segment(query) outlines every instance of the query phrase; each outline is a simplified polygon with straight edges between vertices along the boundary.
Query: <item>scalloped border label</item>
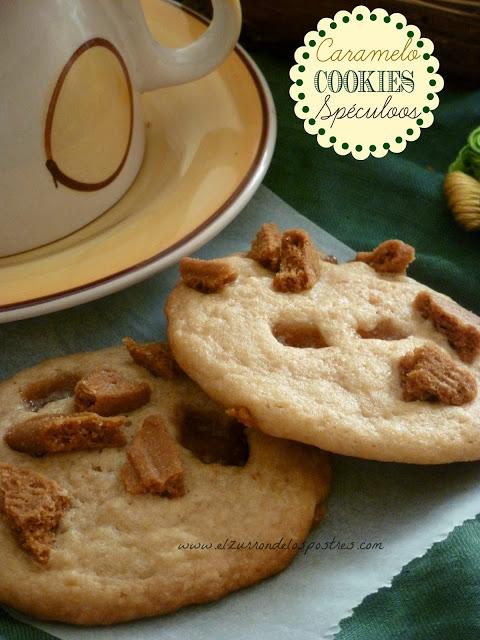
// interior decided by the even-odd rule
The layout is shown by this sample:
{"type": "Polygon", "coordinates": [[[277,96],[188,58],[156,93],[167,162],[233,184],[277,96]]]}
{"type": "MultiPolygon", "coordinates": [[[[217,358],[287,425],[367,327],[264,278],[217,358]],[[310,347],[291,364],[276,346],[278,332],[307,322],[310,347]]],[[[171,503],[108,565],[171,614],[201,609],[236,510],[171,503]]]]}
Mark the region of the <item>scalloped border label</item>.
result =
{"type": "Polygon", "coordinates": [[[407,143],[418,139],[422,130],[431,126],[434,120],[433,112],[439,104],[438,92],[445,86],[439,71],[439,61],[433,54],[434,46],[432,41],[422,36],[419,28],[410,24],[401,13],[390,14],[382,8],[371,10],[364,6],[357,6],[351,11],[338,11],[333,18],[323,18],[318,22],[317,29],[306,34],[304,44],[295,51],[295,64],[290,71],[291,84],[290,95],[295,102],[295,115],[304,121],[305,132],[317,137],[318,144],[325,148],[332,147],[338,155],[351,155],[360,161],[371,156],[382,158],[389,152],[400,153],[405,149],[407,143]]]}

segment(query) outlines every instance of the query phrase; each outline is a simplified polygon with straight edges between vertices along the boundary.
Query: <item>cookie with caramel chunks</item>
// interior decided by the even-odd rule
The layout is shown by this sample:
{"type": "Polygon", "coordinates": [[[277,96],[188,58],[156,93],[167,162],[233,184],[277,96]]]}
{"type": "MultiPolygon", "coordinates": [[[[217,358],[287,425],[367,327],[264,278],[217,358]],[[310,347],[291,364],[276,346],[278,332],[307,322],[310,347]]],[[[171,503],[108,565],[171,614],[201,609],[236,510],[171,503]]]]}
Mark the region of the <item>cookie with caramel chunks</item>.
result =
{"type": "Polygon", "coordinates": [[[317,259],[317,251],[308,235],[298,229],[284,231],[280,242],[280,230],[264,225],[257,235],[249,252],[219,258],[239,275],[217,298],[196,293],[180,282],[167,300],[169,343],[178,365],[230,414],[246,424],[273,436],[295,440],[337,453],[376,460],[431,464],[480,459],[480,399],[478,390],[480,375],[480,320],[448,298],[409,278],[404,272],[415,257],[415,250],[398,239],[387,241],[368,254],[360,253],[352,263],[336,264],[317,259]],[[401,360],[419,348],[425,348],[424,357],[401,360]],[[276,271],[272,269],[271,257],[277,257],[276,271]]]}
{"type": "Polygon", "coordinates": [[[246,427],[213,401],[175,366],[175,374],[163,376],[163,367],[151,365],[166,351],[128,341],[123,346],[46,361],[0,384],[0,602],[39,618],[89,625],[107,624],[170,612],[188,604],[212,601],[282,570],[295,556],[294,544],[284,549],[224,550],[188,548],[198,542],[213,546],[224,543],[226,538],[248,541],[288,540],[301,545],[321,512],[329,487],[330,472],[326,453],[273,437],[246,427]],[[123,416],[105,417],[76,411],[75,386],[83,380],[81,397],[93,398],[100,410],[119,411],[119,403],[138,398],[135,390],[148,388],[150,396],[123,416]],[[77,445],[91,444],[99,429],[107,448],[79,451],[77,445]],[[111,443],[102,431],[104,427],[116,431],[111,443]]]}

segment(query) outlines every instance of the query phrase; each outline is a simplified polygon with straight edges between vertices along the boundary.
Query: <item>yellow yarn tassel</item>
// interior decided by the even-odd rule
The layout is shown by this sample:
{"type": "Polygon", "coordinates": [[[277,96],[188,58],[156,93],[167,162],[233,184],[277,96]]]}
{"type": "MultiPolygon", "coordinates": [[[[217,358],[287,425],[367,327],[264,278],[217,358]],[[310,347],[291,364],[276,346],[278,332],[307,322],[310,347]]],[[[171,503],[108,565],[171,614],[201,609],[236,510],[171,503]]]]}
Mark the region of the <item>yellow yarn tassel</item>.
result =
{"type": "Polygon", "coordinates": [[[447,174],[444,183],[444,191],[450,208],[456,221],[466,229],[470,231],[480,229],[480,183],[473,177],[463,172],[458,170],[447,174]]]}
{"type": "Polygon", "coordinates": [[[456,221],[466,229],[470,231],[480,229],[480,127],[476,127],[468,136],[467,143],[459,152],[453,163],[449,166],[447,175],[444,182],[444,191],[450,208],[456,221]]]}

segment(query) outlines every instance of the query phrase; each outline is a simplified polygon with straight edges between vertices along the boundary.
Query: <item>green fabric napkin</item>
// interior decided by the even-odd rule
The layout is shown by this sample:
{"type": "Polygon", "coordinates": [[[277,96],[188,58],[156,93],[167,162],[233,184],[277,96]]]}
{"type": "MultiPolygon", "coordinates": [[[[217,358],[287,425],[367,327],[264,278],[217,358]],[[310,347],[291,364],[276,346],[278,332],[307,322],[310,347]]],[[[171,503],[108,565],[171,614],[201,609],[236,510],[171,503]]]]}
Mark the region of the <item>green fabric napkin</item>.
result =
{"type": "MultiPolygon", "coordinates": [[[[389,154],[384,160],[371,159],[361,162],[339,157],[331,150],[323,150],[303,130],[302,123],[295,118],[288,92],[289,85],[288,72],[292,60],[257,51],[255,58],[264,71],[273,91],[279,115],[279,141],[266,184],[292,206],[350,246],[367,250],[388,237],[398,237],[417,247],[417,260],[411,271],[413,276],[453,297],[480,313],[478,234],[468,234],[456,226],[446,208],[441,193],[443,174],[464,142],[469,131],[480,123],[480,92],[468,93],[445,92],[441,94],[441,106],[436,112],[434,126],[426,131],[400,155],[389,154]]],[[[394,581],[392,586],[368,597],[343,624],[337,640],[472,640],[480,637],[480,522],[478,518],[456,529],[445,541],[434,546],[424,557],[409,564],[394,581]]],[[[122,319],[132,308],[140,291],[143,295],[144,317],[152,317],[154,302],[148,295],[148,282],[102,301],[66,312],[45,318],[0,327],[0,349],[16,355],[9,360],[7,369],[9,373],[32,361],[31,345],[41,345],[45,352],[69,351],[76,344],[94,341],[94,346],[111,343],[123,335],[122,319]],[[97,323],[91,320],[92,308],[98,319],[97,323]]],[[[0,636],[2,640],[44,638],[50,637],[15,621],[0,610],[0,636]]],[[[147,335],[151,326],[142,328],[147,335]]]]}

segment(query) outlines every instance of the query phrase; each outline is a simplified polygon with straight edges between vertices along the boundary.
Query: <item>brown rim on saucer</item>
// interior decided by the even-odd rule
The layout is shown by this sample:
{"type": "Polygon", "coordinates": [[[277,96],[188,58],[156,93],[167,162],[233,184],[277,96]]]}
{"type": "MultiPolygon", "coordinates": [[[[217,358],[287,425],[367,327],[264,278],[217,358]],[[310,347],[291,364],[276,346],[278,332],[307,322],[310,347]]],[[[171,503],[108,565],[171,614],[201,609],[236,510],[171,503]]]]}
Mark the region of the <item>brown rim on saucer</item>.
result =
{"type": "MultiPolygon", "coordinates": [[[[244,68],[248,71],[249,76],[255,87],[261,110],[261,132],[258,138],[257,149],[250,166],[238,185],[230,194],[228,198],[208,217],[177,241],[159,252],[124,269],[117,270],[103,277],[91,280],[87,283],[57,291],[49,294],[0,305],[0,312],[4,312],[36,306],[84,292],[108,283],[113,282],[123,276],[134,274],[162,258],[166,258],[186,245],[199,234],[207,229],[225,213],[239,198],[243,193],[252,186],[258,186],[258,173],[267,158],[269,150],[268,140],[274,137],[274,122],[270,113],[268,100],[265,88],[247,54],[237,44],[235,52],[244,68]]],[[[208,20],[191,10],[177,5],[182,11],[204,24],[208,24],[208,20]]],[[[78,303],[86,302],[94,298],[90,297],[78,303]]],[[[38,315],[37,312],[30,315],[38,315]]],[[[107,291],[104,295],[112,291],[107,291]]]]}

